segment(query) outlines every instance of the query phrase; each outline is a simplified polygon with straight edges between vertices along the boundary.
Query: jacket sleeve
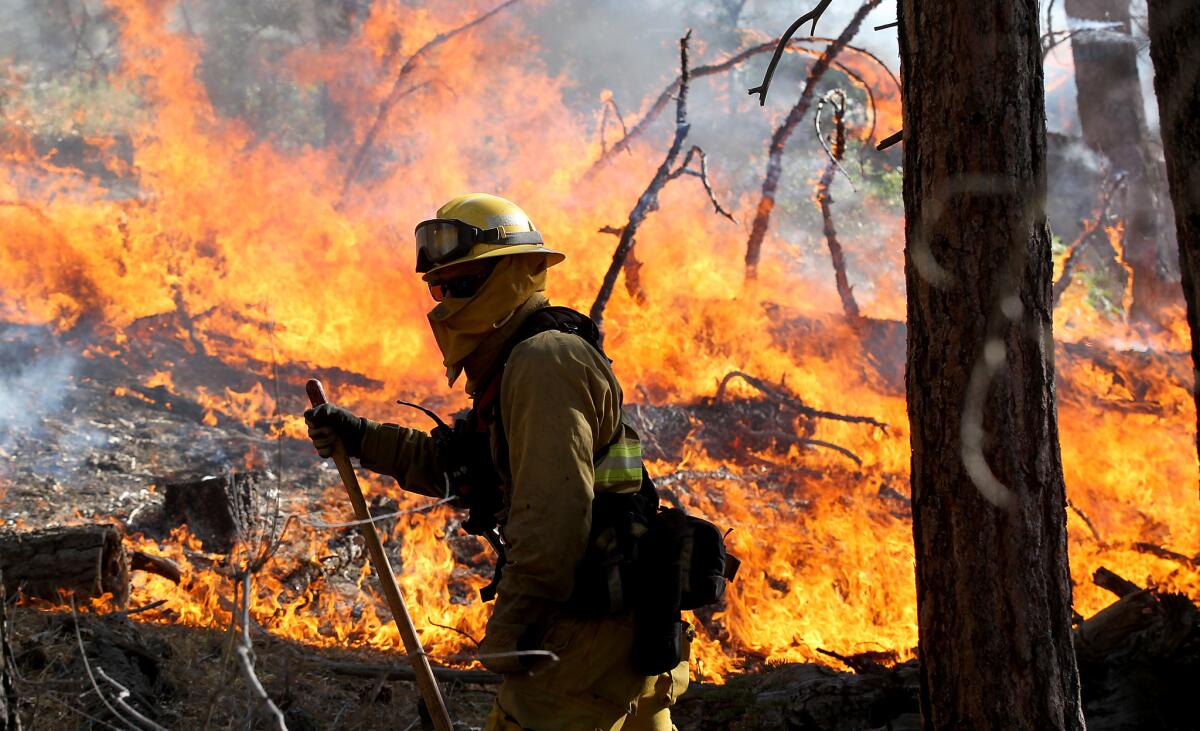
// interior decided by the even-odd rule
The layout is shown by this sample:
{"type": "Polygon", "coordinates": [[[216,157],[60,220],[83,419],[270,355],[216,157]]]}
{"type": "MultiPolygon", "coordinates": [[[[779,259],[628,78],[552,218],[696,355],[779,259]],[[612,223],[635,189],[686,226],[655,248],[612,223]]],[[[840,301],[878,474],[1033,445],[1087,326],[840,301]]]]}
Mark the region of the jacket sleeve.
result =
{"type": "MultiPolygon", "coordinates": [[[[590,526],[594,475],[593,461],[596,445],[606,443],[619,422],[619,393],[604,360],[578,336],[549,331],[530,338],[513,351],[504,372],[501,396],[501,420],[507,437],[511,478],[511,502],[504,531],[508,558],[480,654],[509,652],[539,640],[530,636],[551,621],[556,606],[570,597],[576,568],[586,549],[590,526]]],[[[486,665],[502,673],[521,670],[511,662],[484,660],[486,665]]]]}
{"type": "Polygon", "coordinates": [[[368,420],[362,446],[361,465],[375,472],[394,477],[404,490],[434,497],[442,497],[446,489],[438,474],[432,437],[418,430],[387,423],[383,424],[368,420]]]}

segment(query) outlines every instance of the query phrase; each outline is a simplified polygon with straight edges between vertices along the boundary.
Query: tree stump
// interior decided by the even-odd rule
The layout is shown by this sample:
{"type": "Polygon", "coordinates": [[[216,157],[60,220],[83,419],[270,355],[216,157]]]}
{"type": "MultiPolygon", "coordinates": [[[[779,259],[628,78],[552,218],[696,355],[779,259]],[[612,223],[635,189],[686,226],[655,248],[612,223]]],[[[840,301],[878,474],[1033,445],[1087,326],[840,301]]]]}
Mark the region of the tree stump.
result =
{"type": "Polygon", "coordinates": [[[169,519],[187,525],[192,534],[200,539],[206,550],[226,554],[253,529],[256,515],[258,486],[264,475],[259,472],[235,472],[219,476],[207,476],[170,482],[165,485],[164,512],[169,519]]]}
{"type": "Polygon", "coordinates": [[[64,593],[74,596],[78,603],[110,593],[118,605],[124,607],[129,597],[129,560],[122,542],[122,534],[117,527],[108,525],[87,525],[52,528],[32,532],[0,534],[0,569],[6,590],[57,603],[63,602],[64,593]]]}

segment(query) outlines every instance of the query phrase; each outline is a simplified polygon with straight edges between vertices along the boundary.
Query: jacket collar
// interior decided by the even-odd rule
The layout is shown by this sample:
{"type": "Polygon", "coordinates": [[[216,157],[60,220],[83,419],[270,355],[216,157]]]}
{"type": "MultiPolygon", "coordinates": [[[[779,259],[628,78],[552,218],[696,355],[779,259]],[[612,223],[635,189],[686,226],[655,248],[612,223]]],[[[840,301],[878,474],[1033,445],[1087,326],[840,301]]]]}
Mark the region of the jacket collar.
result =
{"type": "Polygon", "coordinates": [[[497,360],[502,354],[504,347],[531,314],[549,305],[548,299],[540,292],[532,295],[498,328],[481,341],[479,345],[463,362],[463,368],[467,376],[466,391],[474,397],[478,387],[484,385],[478,381],[489,375],[498,364],[497,360]]]}

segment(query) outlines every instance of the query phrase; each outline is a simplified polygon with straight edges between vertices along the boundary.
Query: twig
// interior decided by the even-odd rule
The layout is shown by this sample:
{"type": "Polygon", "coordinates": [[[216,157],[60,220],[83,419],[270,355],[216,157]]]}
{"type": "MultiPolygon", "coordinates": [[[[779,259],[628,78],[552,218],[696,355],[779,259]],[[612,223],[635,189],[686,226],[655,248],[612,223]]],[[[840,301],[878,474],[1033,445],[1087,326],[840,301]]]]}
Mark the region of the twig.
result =
{"type": "MultiPolygon", "coordinates": [[[[853,325],[861,324],[861,315],[848,280],[844,252],[837,237],[831,209],[832,199],[830,189],[835,172],[841,168],[840,162],[845,146],[845,131],[844,118],[846,101],[844,93],[836,89],[826,94],[827,98],[838,98],[834,105],[835,135],[831,149],[826,149],[820,128],[821,109],[819,105],[814,118],[818,137],[831,159],[817,185],[816,198],[822,215],[823,229],[835,274],[835,283],[846,317],[853,325]]],[[[849,175],[842,171],[849,180],[849,175]]]]}
{"type": "Polygon", "coordinates": [[[900,22],[896,21],[892,21],[892,22],[879,25],[874,27],[874,31],[879,31],[898,26],[900,22]]]}
{"type": "Polygon", "coordinates": [[[886,432],[888,425],[873,418],[864,416],[848,415],[819,410],[808,406],[794,396],[783,393],[760,379],[740,371],[734,371],[730,372],[723,378],[713,399],[714,403],[720,403],[724,397],[725,391],[729,382],[735,378],[739,378],[752,387],[804,416],[812,418],[821,418],[852,423],[863,423],[880,428],[886,432]]]}
{"type": "Polygon", "coordinates": [[[1136,542],[1132,545],[1136,551],[1158,557],[1167,560],[1175,561],[1196,568],[1200,568],[1200,557],[1194,558],[1165,548],[1148,542],[1136,542]]]}
{"type": "Polygon", "coordinates": [[[867,0],[857,11],[840,35],[829,44],[810,70],[802,93],[786,118],[774,132],[769,147],[768,160],[756,213],[747,242],[745,261],[745,278],[749,283],[757,279],[757,269],[763,244],[768,228],[782,171],[782,155],[787,142],[795,128],[809,109],[818,84],[830,66],[832,61],[858,31],[867,14],[880,4],[881,0],[867,0]]]}
{"type": "Polygon", "coordinates": [[[90,665],[79,627],[78,616],[74,596],[70,596],[70,603],[74,629],[81,657],[86,674],[96,695],[117,721],[136,730],[140,729],[137,725],[132,723],[122,715],[109,701],[100,688],[90,665]]]}
{"type": "MultiPolygon", "coordinates": [[[[642,134],[658,117],[675,95],[681,80],[677,78],[664,88],[641,119],[631,127],[626,135],[600,156],[588,171],[589,176],[614,156],[622,151],[628,150],[633,140],[642,134]]],[[[750,58],[770,50],[776,46],[773,41],[747,48],[722,61],[690,69],[689,78],[693,81],[702,77],[723,73],[750,58]]],[[[898,89],[900,83],[889,67],[877,56],[868,50],[846,43],[842,49],[855,52],[869,59],[891,78],[898,89]]],[[[792,40],[786,50],[818,58],[822,55],[815,50],[796,45],[802,43],[820,42],[833,43],[834,39],[822,37],[812,37],[792,40]]],[[[867,90],[871,86],[842,63],[833,61],[834,67],[859,81],[867,90]]],[[[873,100],[873,93],[868,90],[868,96],[873,100]]]]}
{"type": "Polygon", "coordinates": [[[837,452],[847,457],[861,467],[863,463],[862,459],[853,452],[848,449],[834,443],[823,440],[814,439],[806,437],[802,437],[779,430],[773,430],[762,433],[766,436],[769,436],[779,440],[793,443],[804,446],[810,446],[826,448],[837,452]]]}
{"type": "Polygon", "coordinates": [[[692,145],[680,166],[668,176],[668,180],[673,180],[682,175],[690,175],[699,178],[714,208],[715,213],[723,216],[732,222],[737,223],[736,219],[731,213],[724,209],[718,201],[707,177],[706,158],[705,152],[698,145],[692,145]],[[691,161],[694,156],[699,159],[699,169],[695,170],[689,167],[691,161]]]}
{"type": "Polygon", "coordinates": [[[470,634],[460,628],[433,622],[428,622],[432,626],[437,627],[457,633],[474,644],[477,649],[480,645],[480,641],[470,634]]]}
{"type": "Polygon", "coordinates": [[[605,134],[610,115],[610,111],[620,125],[622,132],[622,139],[626,138],[629,133],[625,121],[615,100],[610,92],[603,100],[604,108],[601,121],[599,128],[599,133],[602,157],[607,153],[607,146],[605,134]]]}
{"type": "Polygon", "coordinates": [[[402,66],[387,97],[381,102],[371,127],[355,154],[345,177],[339,197],[339,206],[343,203],[350,187],[360,175],[366,159],[384,125],[391,110],[397,102],[416,87],[405,90],[403,86],[404,82],[424,56],[438,46],[456,36],[486,21],[521,0],[506,0],[493,9],[456,28],[439,34],[426,43],[409,57],[402,66]]]}
{"type": "Polygon", "coordinates": [[[121,610],[111,613],[105,616],[113,616],[128,617],[137,614],[155,609],[167,603],[167,599],[161,599],[136,608],[121,610]]]}
{"type": "Polygon", "coordinates": [[[1068,498],[1067,503],[1068,508],[1075,512],[1085,524],[1097,541],[1104,542],[1100,534],[1089,516],[1081,509],[1070,500],[1068,498]]]}
{"type": "Polygon", "coordinates": [[[129,690],[105,673],[102,667],[97,666],[96,673],[99,677],[114,687],[117,691],[117,695],[115,699],[115,703],[128,713],[136,720],[144,726],[154,731],[167,731],[167,729],[148,718],[139,712],[126,702],[126,698],[130,697],[131,693],[129,690]]]}
{"type": "Polygon", "coordinates": [[[1075,270],[1081,260],[1080,255],[1083,249],[1104,226],[1110,216],[1112,204],[1116,194],[1124,188],[1125,178],[1124,173],[1116,173],[1111,179],[1107,188],[1103,189],[1095,217],[1084,225],[1079,234],[1068,248],[1060,275],[1052,286],[1052,307],[1057,307],[1063,294],[1070,284],[1075,270]]]}
{"type": "Polygon", "coordinates": [[[598,327],[602,328],[604,310],[616,284],[616,280],[635,242],[635,235],[638,227],[650,212],[658,209],[658,194],[665,184],[690,128],[687,118],[687,101],[689,76],[688,63],[688,45],[691,35],[691,29],[679,40],[681,72],[681,83],[676,105],[676,130],[671,146],[646,190],[642,194],[630,214],[627,224],[623,227],[619,242],[589,314],[598,327]]]}
{"type": "Polygon", "coordinates": [[[271,699],[255,673],[253,648],[249,630],[249,611],[253,572],[246,571],[242,580],[241,633],[241,639],[236,648],[236,653],[248,685],[261,702],[265,704],[274,721],[276,731],[288,731],[284,715],[271,699]]]}
{"type": "Polygon", "coordinates": [[[780,39],[769,63],[763,79],[759,85],[748,90],[749,95],[759,94],[760,107],[765,105],[765,99],[777,66],[788,43],[803,24],[811,20],[812,24],[810,35],[815,34],[816,23],[831,2],[831,0],[819,0],[818,5],[813,9],[796,20],[787,30],[780,39]]]}

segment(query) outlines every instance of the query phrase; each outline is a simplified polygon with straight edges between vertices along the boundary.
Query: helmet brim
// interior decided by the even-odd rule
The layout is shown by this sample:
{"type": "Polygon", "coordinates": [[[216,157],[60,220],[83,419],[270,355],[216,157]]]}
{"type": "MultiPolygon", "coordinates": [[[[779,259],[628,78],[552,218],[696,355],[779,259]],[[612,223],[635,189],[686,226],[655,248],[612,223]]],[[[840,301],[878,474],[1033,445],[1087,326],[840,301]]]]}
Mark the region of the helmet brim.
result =
{"type": "Polygon", "coordinates": [[[519,244],[506,246],[490,246],[482,245],[478,246],[467,255],[434,267],[421,276],[424,281],[431,281],[439,271],[452,266],[466,262],[475,261],[505,256],[525,254],[541,254],[546,256],[547,268],[554,266],[566,259],[566,255],[561,252],[535,244],[519,244]],[[486,250],[476,253],[476,249],[486,248],[486,250]]]}

